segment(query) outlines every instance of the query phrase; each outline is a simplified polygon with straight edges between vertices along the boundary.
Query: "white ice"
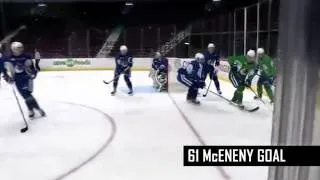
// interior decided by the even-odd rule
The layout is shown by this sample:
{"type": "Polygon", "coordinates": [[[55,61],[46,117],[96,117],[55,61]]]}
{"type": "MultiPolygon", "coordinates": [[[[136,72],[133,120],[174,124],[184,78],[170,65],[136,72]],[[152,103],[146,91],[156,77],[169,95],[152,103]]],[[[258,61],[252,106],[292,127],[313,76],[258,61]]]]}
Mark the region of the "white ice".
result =
{"type": "MultiPolygon", "coordinates": [[[[151,87],[152,83],[148,76],[148,72],[133,72],[132,77],[135,92],[134,96],[128,96],[126,86],[121,77],[117,96],[109,96],[113,86],[101,83],[103,79],[110,80],[114,72],[108,71],[84,71],[82,72],[41,72],[35,82],[35,87],[34,95],[47,112],[48,116],[42,119],[37,119],[30,122],[30,130],[23,135],[19,131],[24,125],[14,98],[11,87],[3,82],[0,88],[0,180],[49,180],[62,178],[72,180],[162,180],[166,179],[185,180],[203,179],[226,180],[217,167],[183,167],[183,145],[200,145],[199,141],[188,126],[171,99],[166,93],[155,93],[151,87]],[[108,145],[97,157],[69,175],[68,172],[88,159],[107,144],[108,145]],[[110,115],[111,119],[106,117],[103,113],[110,115]]],[[[260,110],[254,113],[245,113],[229,105],[221,99],[211,94],[202,99],[202,105],[198,107],[185,103],[185,93],[172,93],[171,96],[185,114],[208,145],[266,145],[270,143],[271,125],[271,109],[253,100],[253,93],[246,91],[244,97],[245,104],[260,104],[260,110]]],[[[267,167],[222,167],[231,180],[267,180],[267,167]]],[[[221,89],[226,97],[231,98],[234,89],[229,83],[221,81],[221,89]]],[[[26,108],[22,100],[20,99],[24,109],[26,108]]],[[[215,91],[213,83],[211,90],[215,91]]]]}

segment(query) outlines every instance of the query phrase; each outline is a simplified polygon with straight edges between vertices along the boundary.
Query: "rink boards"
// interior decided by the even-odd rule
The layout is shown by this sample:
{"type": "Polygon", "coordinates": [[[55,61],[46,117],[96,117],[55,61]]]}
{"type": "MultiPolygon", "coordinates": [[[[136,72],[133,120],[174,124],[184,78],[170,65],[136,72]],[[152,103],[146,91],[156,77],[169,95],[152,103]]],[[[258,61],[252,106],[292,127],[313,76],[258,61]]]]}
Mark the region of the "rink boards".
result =
{"type": "MultiPolygon", "coordinates": [[[[113,70],[115,62],[114,58],[63,58],[59,59],[42,59],[40,63],[41,68],[46,71],[66,71],[89,70],[113,70]]],[[[149,71],[151,67],[152,61],[153,58],[134,58],[134,64],[132,69],[136,71],[149,71]]],[[[220,60],[220,70],[218,74],[219,78],[223,80],[228,80],[228,73],[230,68],[229,63],[225,60],[220,60]]],[[[172,64],[175,66],[170,68],[171,70],[175,71],[182,65],[184,61],[189,61],[193,59],[187,58],[168,58],[170,64],[172,64]]],[[[252,83],[256,84],[257,79],[254,79],[252,83]]]]}

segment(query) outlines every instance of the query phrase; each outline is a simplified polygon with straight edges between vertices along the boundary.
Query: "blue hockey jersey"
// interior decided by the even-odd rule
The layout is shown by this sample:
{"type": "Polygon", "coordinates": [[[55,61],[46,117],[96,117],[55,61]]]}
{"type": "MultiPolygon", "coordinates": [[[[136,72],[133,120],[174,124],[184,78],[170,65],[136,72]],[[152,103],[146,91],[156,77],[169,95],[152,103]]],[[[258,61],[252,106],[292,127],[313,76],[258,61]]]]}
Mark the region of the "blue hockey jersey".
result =
{"type": "Polygon", "coordinates": [[[133,58],[131,54],[129,53],[128,53],[124,55],[123,55],[119,53],[116,57],[115,60],[117,70],[118,69],[127,69],[125,68],[130,67],[130,69],[133,65],[133,60],[132,60],[133,58]]]}
{"type": "Polygon", "coordinates": [[[4,57],[4,65],[8,63],[13,69],[12,68],[14,75],[16,76],[20,76],[35,75],[37,72],[33,64],[32,57],[26,54],[23,54],[18,56],[12,55],[7,56],[9,57],[4,57]]]}
{"type": "Polygon", "coordinates": [[[220,64],[220,58],[219,53],[215,52],[211,53],[208,51],[207,50],[204,54],[205,60],[207,64],[212,64],[213,62],[215,66],[219,66],[220,64]]]}
{"type": "Polygon", "coordinates": [[[178,69],[178,74],[183,74],[190,78],[194,80],[202,80],[204,79],[206,74],[205,73],[205,65],[198,62],[197,60],[194,60],[190,62],[185,62],[182,67],[178,69]]]}
{"type": "Polygon", "coordinates": [[[168,59],[164,57],[159,57],[161,58],[154,58],[152,62],[152,67],[154,70],[158,70],[163,72],[167,72],[168,70],[168,59]]]}

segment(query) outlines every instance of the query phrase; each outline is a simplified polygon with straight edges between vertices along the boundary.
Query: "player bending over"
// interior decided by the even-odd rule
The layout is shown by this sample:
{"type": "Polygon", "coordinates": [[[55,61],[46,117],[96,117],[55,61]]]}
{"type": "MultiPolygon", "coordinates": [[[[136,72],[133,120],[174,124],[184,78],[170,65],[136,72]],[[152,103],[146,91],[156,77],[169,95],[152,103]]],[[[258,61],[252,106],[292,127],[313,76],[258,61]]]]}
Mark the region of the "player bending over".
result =
{"type": "Polygon", "coordinates": [[[229,78],[236,90],[233,97],[231,101],[236,104],[243,108],[242,102],[243,98],[243,91],[244,91],[246,87],[251,86],[251,82],[255,74],[256,67],[255,58],[255,51],[253,50],[249,50],[246,56],[236,56],[228,57],[228,61],[231,67],[229,74],[229,78]]]}
{"type": "Polygon", "coordinates": [[[156,54],[152,62],[152,66],[151,77],[153,80],[153,85],[155,89],[161,92],[162,91],[167,91],[168,89],[168,59],[164,57],[159,53],[161,52],[156,52],[156,54]]]}
{"type": "Polygon", "coordinates": [[[43,109],[41,109],[36,100],[32,95],[33,89],[33,80],[36,78],[37,72],[35,69],[31,56],[27,55],[23,53],[24,49],[22,42],[12,42],[11,47],[11,53],[4,61],[4,77],[6,81],[10,84],[15,83],[17,89],[20,94],[24,99],[27,107],[29,111],[29,118],[33,118],[35,115],[34,109],[38,111],[42,117],[46,115],[43,109]]]}
{"type": "Polygon", "coordinates": [[[205,87],[204,77],[205,74],[203,70],[205,65],[205,61],[204,56],[202,53],[197,53],[195,56],[195,60],[194,60],[190,62],[185,62],[182,67],[178,69],[178,73],[177,80],[189,88],[186,98],[188,102],[195,104],[200,104],[200,103],[197,99],[198,89],[201,88],[201,89],[205,87]]]}
{"type": "Polygon", "coordinates": [[[220,89],[220,85],[217,74],[219,69],[218,67],[220,64],[220,57],[218,53],[217,53],[215,49],[215,45],[213,43],[209,43],[211,44],[208,44],[208,51],[205,52],[204,55],[206,61],[207,67],[205,68],[209,71],[206,73],[209,73],[210,80],[213,80],[218,93],[221,94],[222,94],[221,90],[220,89]]]}
{"type": "Polygon", "coordinates": [[[124,74],[124,79],[129,89],[129,90],[128,94],[131,95],[133,94],[132,84],[130,80],[131,74],[131,70],[133,63],[132,58],[133,58],[131,54],[129,53],[127,47],[124,45],[123,44],[120,48],[120,53],[116,56],[115,61],[116,65],[114,75],[113,90],[111,93],[111,95],[115,95],[117,90],[118,82],[119,78],[121,74],[124,74]]]}
{"type": "Polygon", "coordinates": [[[255,96],[255,99],[263,97],[262,96],[263,90],[263,86],[269,98],[271,103],[273,103],[274,99],[272,88],[271,89],[275,76],[276,78],[276,68],[274,64],[273,63],[272,58],[265,54],[265,52],[263,48],[258,48],[257,52],[258,58],[258,67],[260,72],[259,79],[257,83],[257,88],[258,96],[259,97],[255,96]]]}

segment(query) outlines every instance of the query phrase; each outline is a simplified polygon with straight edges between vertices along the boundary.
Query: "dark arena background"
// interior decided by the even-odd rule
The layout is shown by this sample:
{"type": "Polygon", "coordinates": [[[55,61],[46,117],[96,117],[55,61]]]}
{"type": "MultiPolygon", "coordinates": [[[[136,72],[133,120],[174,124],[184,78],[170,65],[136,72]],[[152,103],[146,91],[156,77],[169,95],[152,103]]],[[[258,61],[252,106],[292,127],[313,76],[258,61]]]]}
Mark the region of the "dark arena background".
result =
{"type": "Polygon", "coordinates": [[[33,119],[28,117],[28,109],[18,87],[17,79],[12,78],[13,84],[5,77],[10,68],[0,65],[0,180],[62,180],[143,180],[170,179],[189,180],[193,179],[238,180],[320,180],[320,168],[303,166],[241,167],[183,167],[183,146],[202,145],[234,145],[241,146],[252,145],[295,145],[299,146],[320,145],[320,59],[320,21],[319,0],[175,0],[134,0],[130,1],[114,0],[77,1],[59,0],[55,1],[1,0],[0,5],[0,64],[12,60],[12,42],[22,42],[25,53],[30,55],[39,69],[33,79],[33,95],[46,112],[46,116],[33,119]],[[263,48],[265,54],[269,56],[276,72],[270,84],[274,99],[269,98],[265,88],[261,98],[258,92],[261,74],[256,74],[249,85],[243,86],[243,109],[231,102],[237,91],[229,77],[233,67],[229,59],[249,58],[248,51],[254,51],[254,62],[259,63],[258,48],[263,48]],[[214,68],[220,87],[208,77],[204,79],[205,87],[199,89],[197,98],[202,104],[190,104],[189,90],[180,83],[178,70],[194,59],[197,53],[206,54],[209,44],[213,44],[219,63],[214,68]],[[133,65],[128,74],[120,77],[116,95],[112,93],[119,77],[115,74],[116,58],[124,45],[132,56],[133,65]],[[159,71],[152,70],[152,62],[158,52],[168,60],[167,72],[162,76],[153,75],[159,71]],[[25,125],[29,128],[24,134],[18,131],[25,125]],[[128,78],[132,83],[133,89],[128,84],[128,78]]]}

